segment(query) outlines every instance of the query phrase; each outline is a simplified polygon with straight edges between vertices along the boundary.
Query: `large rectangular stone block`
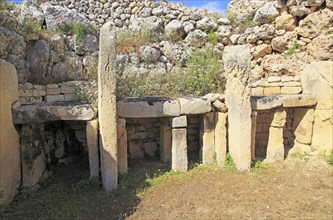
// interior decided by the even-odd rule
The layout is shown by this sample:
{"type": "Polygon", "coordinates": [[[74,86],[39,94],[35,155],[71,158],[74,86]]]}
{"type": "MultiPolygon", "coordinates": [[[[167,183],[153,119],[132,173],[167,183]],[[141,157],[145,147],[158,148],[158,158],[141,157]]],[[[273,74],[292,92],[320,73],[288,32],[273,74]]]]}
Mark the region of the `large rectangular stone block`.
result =
{"type": "Polygon", "coordinates": [[[99,159],[98,140],[98,122],[97,120],[93,120],[91,121],[87,121],[86,132],[87,143],[88,149],[89,160],[90,174],[91,177],[99,176],[99,159]]]}
{"type": "Polygon", "coordinates": [[[128,161],[127,148],[128,150],[127,141],[126,122],[126,120],[121,118],[119,118],[117,123],[118,131],[118,137],[117,135],[118,141],[118,170],[119,174],[124,174],[128,172],[128,161]]]}
{"type": "Polygon", "coordinates": [[[187,171],[188,167],[187,147],[187,133],[185,128],[180,128],[182,129],[172,129],[172,169],[176,171],[180,171],[183,172],[187,171]]]}
{"type": "Polygon", "coordinates": [[[176,117],[169,120],[171,120],[172,127],[175,128],[183,128],[187,126],[187,117],[185,116],[178,116],[180,117],[176,117]]]}
{"type": "Polygon", "coordinates": [[[201,145],[202,151],[202,160],[203,164],[207,164],[212,165],[210,164],[215,164],[216,157],[215,148],[215,114],[214,112],[210,112],[203,115],[202,122],[202,129],[201,127],[202,133],[202,147],[201,145]]]}
{"type": "Polygon", "coordinates": [[[164,163],[170,162],[171,160],[171,156],[172,138],[172,127],[166,123],[162,123],[160,129],[160,153],[161,161],[164,163]]]}
{"type": "Polygon", "coordinates": [[[180,114],[183,115],[184,115],[203,114],[211,111],[212,110],[211,103],[209,100],[207,100],[199,98],[178,98],[180,105],[180,114]]]}
{"type": "Polygon", "coordinates": [[[216,161],[219,166],[224,167],[226,158],[227,144],[227,113],[216,112],[215,119],[216,123],[215,130],[215,141],[216,161]]]}

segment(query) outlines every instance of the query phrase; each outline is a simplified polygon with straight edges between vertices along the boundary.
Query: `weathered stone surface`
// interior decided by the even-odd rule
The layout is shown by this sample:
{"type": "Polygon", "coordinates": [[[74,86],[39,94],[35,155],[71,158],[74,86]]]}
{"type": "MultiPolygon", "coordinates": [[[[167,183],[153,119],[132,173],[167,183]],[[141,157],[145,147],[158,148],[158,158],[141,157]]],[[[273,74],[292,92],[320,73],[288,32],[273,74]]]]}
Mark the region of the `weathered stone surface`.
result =
{"type": "Polygon", "coordinates": [[[98,71],[98,103],[100,131],[100,142],[101,164],[101,168],[102,180],[104,189],[108,191],[117,188],[118,176],[117,140],[117,113],[116,90],[116,51],[115,47],[116,39],[114,28],[110,22],[105,23],[100,30],[100,45],[98,71]]]}
{"type": "Polygon", "coordinates": [[[117,112],[118,116],[125,118],[148,118],[157,117],[180,116],[180,108],[179,101],[169,98],[150,97],[142,99],[128,99],[122,100],[117,102],[117,112]]]}
{"type": "Polygon", "coordinates": [[[316,105],[317,101],[315,97],[314,96],[306,95],[287,95],[282,97],[283,99],[283,107],[287,108],[292,107],[305,107],[312,106],[316,105]]]}
{"type": "Polygon", "coordinates": [[[185,128],[180,128],[182,129],[172,129],[172,166],[171,166],[173,170],[178,171],[184,172],[187,171],[188,167],[187,148],[187,140],[186,135],[187,137],[187,132],[185,128]]]}
{"type": "Polygon", "coordinates": [[[260,96],[256,97],[252,97],[251,100],[252,109],[255,110],[266,110],[271,109],[282,106],[282,99],[278,96],[271,96],[263,97],[260,96]]]}
{"type": "Polygon", "coordinates": [[[99,176],[99,157],[98,134],[99,136],[98,129],[98,121],[96,120],[90,120],[92,121],[87,121],[86,132],[86,138],[88,149],[89,161],[90,173],[90,177],[94,177],[99,176]]]}
{"type": "Polygon", "coordinates": [[[172,139],[172,128],[170,124],[164,120],[163,119],[161,124],[160,131],[160,157],[162,162],[165,163],[169,162],[171,161],[171,157],[172,139]]]}
{"type": "Polygon", "coordinates": [[[318,101],[315,110],[314,115],[315,119],[313,127],[313,134],[311,146],[315,148],[320,153],[330,154],[333,148],[333,135],[332,137],[333,124],[333,61],[322,61],[316,62],[310,64],[305,67],[301,77],[303,89],[303,93],[306,94],[313,95],[318,101]]]}
{"type": "Polygon", "coordinates": [[[295,29],[296,25],[296,21],[294,17],[292,15],[285,12],[283,12],[280,16],[275,19],[275,25],[276,29],[282,29],[287,31],[291,31],[295,29]]]}
{"type": "Polygon", "coordinates": [[[150,46],[145,46],[139,49],[142,51],[140,52],[141,56],[141,60],[146,63],[152,63],[156,62],[159,58],[160,56],[160,52],[157,48],[150,46]]]}
{"type": "Polygon", "coordinates": [[[288,153],[288,157],[292,155],[299,154],[304,155],[306,153],[311,153],[311,147],[309,145],[298,143],[297,140],[294,144],[294,146],[290,149],[288,153]]]}
{"type": "Polygon", "coordinates": [[[118,146],[118,170],[119,174],[123,174],[127,173],[128,169],[128,165],[127,144],[127,139],[126,124],[126,120],[122,118],[119,118],[117,121],[117,128],[118,132],[117,136],[118,140],[117,144],[118,146]]]}
{"type": "Polygon", "coordinates": [[[35,42],[27,49],[26,55],[27,59],[26,62],[30,72],[31,73],[30,78],[31,79],[36,81],[37,80],[41,80],[47,76],[47,69],[49,64],[50,50],[49,45],[43,40],[39,40],[35,42]]]}
{"type": "Polygon", "coordinates": [[[268,162],[280,161],[284,160],[284,155],[283,134],[283,128],[285,124],[286,120],[286,111],[282,108],[277,108],[273,113],[273,119],[270,126],[269,131],[268,143],[267,148],[267,153],[265,161],[268,162]]]}
{"type": "Polygon", "coordinates": [[[225,76],[227,80],[225,95],[225,102],[228,108],[228,126],[229,124],[228,132],[229,136],[228,140],[229,146],[229,151],[236,165],[238,170],[249,170],[251,165],[251,109],[249,80],[251,56],[249,47],[245,46],[235,46],[229,47],[229,46],[224,49],[223,61],[225,72],[225,76]]]}
{"type": "Polygon", "coordinates": [[[169,39],[173,41],[182,40],[185,34],[184,29],[182,22],[181,22],[177,20],[172,20],[172,21],[168,23],[165,27],[165,31],[166,35],[169,39]]]}
{"type": "Polygon", "coordinates": [[[65,101],[65,99],[64,95],[60,94],[58,95],[48,95],[45,97],[45,101],[48,103],[57,102],[61,102],[65,101]]]}
{"type": "Polygon", "coordinates": [[[331,35],[321,35],[313,39],[309,45],[308,44],[307,49],[312,56],[317,60],[332,60],[333,58],[333,54],[331,48],[333,48],[333,34],[329,34],[331,35]]]}
{"type": "Polygon", "coordinates": [[[231,18],[240,22],[253,18],[253,16],[257,10],[265,4],[265,1],[261,1],[241,0],[232,0],[229,4],[227,14],[228,14],[228,18],[231,18]]]}
{"type": "Polygon", "coordinates": [[[54,6],[50,3],[45,3],[41,5],[41,7],[45,16],[45,21],[48,28],[55,28],[59,25],[63,24],[64,21],[71,23],[79,22],[80,23],[89,23],[89,20],[85,17],[78,13],[76,13],[69,9],[59,6],[54,6]]]}
{"type": "Polygon", "coordinates": [[[211,105],[210,101],[204,99],[198,98],[178,98],[178,99],[180,106],[180,114],[183,115],[202,114],[206,113],[211,111],[211,105]]]}
{"type": "Polygon", "coordinates": [[[267,2],[266,4],[256,11],[253,21],[258,25],[261,25],[265,23],[268,23],[274,20],[279,14],[278,10],[275,8],[274,3],[270,2],[267,2]]]}
{"type": "Polygon", "coordinates": [[[202,47],[205,43],[207,41],[206,36],[207,38],[207,34],[204,32],[200,30],[197,29],[189,33],[185,39],[186,42],[190,45],[194,47],[202,47]]]}
{"type": "Polygon", "coordinates": [[[295,108],[294,111],[294,115],[293,128],[295,136],[295,140],[300,143],[310,145],[312,141],[313,124],[314,120],[314,109],[304,108],[295,108]]]}
{"type": "Polygon", "coordinates": [[[43,174],[45,170],[46,165],[44,147],[45,145],[43,137],[44,131],[44,124],[35,123],[22,126],[22,130],[20,136],[21,147],[22,177],[22,187],[32,187],[36,185],[43,174]]]}
{"type": "Polygon", "coordinates": [[[216,100],[213,104],[213,105],[217,111],[224,113],[225,113],[229,110],[228,109],[225,103],[220,102],[222,101],[216,100]]]}
{"type": "Polygon", "coordinates": [[[281,94],[298,94],[302,92],[302,87],[298,86],[300,87],[282,87],[281,90],[281,94]]]}
{"type": "Polygon", "coordinates": [[[173,118],[172,117],[171,122],[172,128],[183,128],[187,126],[187,117],[185,116],[181,116],[173,118]]]}
{"type": "Polygon", "coordinates": [[[201,145],[202,151],[202,160],[203,164],[214,164],[215,162],[216,157],[215,150],[215,114],[214,112],[210,112],[203,115],[201,131],[202,135],[202,142],[201,140],[202,147],[201,145]]]}
{"type": "Polygon", "coordinates": [[[22,106],[14,110],[13,111],[13,118],[14,124],[25,124],[30,123],[51,121],[66,120],[79,120],[88,121],[92,119],[96,116],[96,113],[89,104],[80,104],[74,105],[63,103],[59,103],[57,104],[50,104],[32,105],[22,106]]]}
{"type": "Polygon", "coordinates": [[[214,146],[215,144],[216,160],[218,166],[224,167],[225,165],[226,156],[227,146],[227,113],[216,112],[215,115],[215,141],[214,146]]]}
{"type": "Polygon", "coordinates": [[[18,81],[15,68],[14,66],[0,59],[0,131],[0,192],[2,192],[2,196],[0,198],[0,205],[6,205],[10,203],[14,197],[17,192],[20,185],[21,176],[20,163],[20,151],[19,136],[13,124],[12,117],[12,113],[11,106],[14,102],[18,100],[18,81]]]}

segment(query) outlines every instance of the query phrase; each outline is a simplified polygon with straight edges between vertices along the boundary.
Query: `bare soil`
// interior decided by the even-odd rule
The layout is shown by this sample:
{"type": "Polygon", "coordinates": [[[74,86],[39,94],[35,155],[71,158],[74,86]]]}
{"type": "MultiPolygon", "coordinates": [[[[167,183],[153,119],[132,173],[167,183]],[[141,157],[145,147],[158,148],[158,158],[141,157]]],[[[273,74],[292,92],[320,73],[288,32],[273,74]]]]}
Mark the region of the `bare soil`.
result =
{"type": "Polygon", "coordinates": [[[209,167],[182,174],[167,175],[164,181],[151,181],[154,177],[162,175],[168,168],[163,164],[150,161],[140,161],[133,164],[130,172],[127,176],[119,178],[119,190],[107,193],[103,190],[99,181],[91,181],[88,177],[88,166],[80,164],[57,167],[52,178],[41,186],[39,190],[28,194],[24,193],[18,196],[15,201],[0,214],[0,219],[138,219],[259,219],[333,219],[333,167],[323,160],[313,159],[306,161],[297,158],[272,165],[266,169],[242,173],[214,167],[209,167]]]}
{"type": "Polygon", "coordinates": [[[142,199],[135,212],[129,219],[247,219],[292,219],[333,219],[333,168],[325,162],[315,159],[307,162],[295,159],[276,164],[265,171],[261,172],[239,173],[222,170],[218,170],[214,172],[200,173],[189,179],[179,179],[174,181],[170,181],[166,184],[162,186],[149,189],[143,196],[142,199]]]}

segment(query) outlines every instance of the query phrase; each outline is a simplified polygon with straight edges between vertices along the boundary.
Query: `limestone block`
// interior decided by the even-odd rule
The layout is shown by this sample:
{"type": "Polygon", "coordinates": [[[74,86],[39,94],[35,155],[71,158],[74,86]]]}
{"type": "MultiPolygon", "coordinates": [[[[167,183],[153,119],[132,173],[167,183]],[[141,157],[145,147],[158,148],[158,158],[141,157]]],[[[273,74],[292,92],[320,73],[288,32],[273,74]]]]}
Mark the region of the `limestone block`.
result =
{"type": "Polygon", "coordinates": [[[127,148],[128,150],[127,141],[126,122],[126,120],[122,118],[120,118],[117,120],[117,124],[118,136],[117,135],[118,140],[117,145],[118,143],[118,170],[119,174],[123,174],[127,173],[128,169],[128,161],[127,148]]]}
{"type": "Polygon", "coordinates": [[[178,100],[174,100],[174,99],[154,97],[155,98],[133,99],[128,99],[117,102],[117,113],[119,117],[130,118],[151,118],[157,117],[180,116],[180,108],[178,100]]]}
{"type": "Polygon", "coordinates": [[[86,138],[88,149],[89,161],[90,173],[90,177],[100,176],[99,175],[99,159],[98,140],[98,121],[96,120],[90,120],[92,121],[87,121],[86,132],[86,138]]]}
{"type": "Polygon", "coordinates": [[[332,110],[320,110],[316,108],[314,113],[315,117],[313,128],[312,144],[310,145],[317,149],[319,154],[323,153],[327,155],[329,155],[333,149],[333,121],[332,110]]]}
{"type": "Polygon", "coordinates": [[[64,104],[63,105],[57,104],[52,105],[51,103],[46,105],[30,105],[22,106],[14,110],[13,111],[13,116],[14,124],[23,124],[39,122],[54,121],[63,120],[65,121],[76,120],[89,121],[96,117],[96,113],[92,107],[88,104],[80,104],[76,105],[64,104]]]}
{"type": "Polygon", "coordinates": [[[20,104],[23,105],[28,105],[39,104],[43,102],[43,101],[42,97],[22,97],[24,98],[19,98],[20,104]]]}
{"type": "Polygon", "coordinates": [[[257,88],[252,88],[251,91],[251,95],[256,96],[260,96],[264,95],[264,88],[262,87],[255,87],[257,88]]]}
{"type": "Polygon", "coordinates": [[[45,142],[43,138],[44,130],[44,125],[39,123],[35,123],[31,124],[23,125],[20,137],[21,146],[22,172],[22,187],[32,187],[36,185],[42,176],[44,172],[46,167],[44,147],[45,146],[45,142]]]}
{"type": "Polygon", "coordinates": [[[165,163],[170,162],[171,160],[171,156],[172,138],[172,127],[169,125],[165,123],[162,123],[160,129],[160,157],[162,162],[165,163]]]}
{"type": "MultiPolygon", "coordinates": [[[[47,87],[46,91],[47,95],[59,95],[61,93],[61,89],[57,87],[58,88],[49,88],[47,87]]],[[[56,84],[51,84],[54,85],[59,86],[56,84]]],[[[48,86],[50,86],[49,84],[48,86]]]]}
{"type": "Polygon", "coordinates": [[[280,87],[265,87],[264,90],[264,95],[271,95],[280,94],[281,92],[281,91],[280,87]]]}
{"type": "Polygon", "coordinates": [[[311,153],[311,147],[308,145],[299,143],[296,141],[293,147],[289,150],[288,155],[288,157],[294,154],[300,154],[311,153]]]}
{"type": "Polygon", "coordinates": [[[267,81],[270,83],[276,82],[280,82],[281,81],[281,77],[275,76],[277,77],[268,77],[267,81]]]}
{"type": "Polygon", "coordinates": [[[187,117],[185,116],[181,116],[177,117],[171,119],[172,128],[183,128],[187,126],[187,117]]]}
{"type": "Polygon", "coordinates": [[[22,97],[28,97],[33,96],[33,89],[29,89],[31,90],[19,90],[19,96],[22,97]]]}
{"type": "Polygon", "coordinates": [[[227,121],[227,113],[216,112],[215,115],[216,126],[215,127],[215,141],[214,146],[215,144],[216,157],[216,161],[219,166],[224,167],[226,158],[227,140],[227,129],[226,125],[227,121]]]}
{"type": "Polygon", "coordinates": [[[281,90],[281,94],[298,94],[302,92],[302,88],[300,86],[298,87],[282,87],[281,90]]]}
{"type": "Polygon", "coordinates": [[[0,198],[0,206],[9,204],[12,200],[18,191],[20,184],[21,176],[20,155],[20,151],[19,136],[13,124],[12,118],[12,114],[11,105],[19,99],[18,90],[18,80],[15,68],[14,66],[0,59],[0,129],[0,192],[2,192],[2,196],[0,198]]]}
{"type": "Polygon", "coordinates": [[[44,90],[45,92],[46,86],[42,85],[33,85],[33,88],[36,90],[44,90]]]}
{"type": "Polygon", "coordinates": [[[33,96],[45,96],[46,94],[46,90],[38,90],[34,89],[33,92],[33,96]]]}
{"type": "Polygon", "coordinates": [[[314,109],[304,108],[295,108],[294,117],[293,128],[295,136],[296,141],[302,144],[305,144],[310,145],[312,141],[312,136],[314,117],[314,109]]]}
{"type": "Polygon", "coordinates": [[[79,101],[81,98],[78,94],[64,94],[64,101],[79,101]]]}
{"type": "Polygon", "coordinates": [[[223,65],[224,65],[226,81],[225,102],[228,108],[228,137],[229,151],[235,163],[238,170],[249,170],[251,165],[251,110],[249,78],[251,57],[249,46],[228,46],[224,48],[223,61],[223,65]]]}
{"type": "Polygon", "coordinates": [[[289,95],[283,97],[283,107],[287,108],[294,107],[308,107],[316,105],[317,101],[317,100],[314,96],[306,95],[289,95]]]}
{"type": "Polygon", "coordinates": [[[261,127],[261,128],[258,129],[258,131],[262,131],[262,127],[263,126],[258,126],[259,124],[257,126],[257,112],[253,111],[251,117],[251,124],[252,122],[251,131],[251,159],[254,160],[255,160],[255,151],[256,141],[256,137],[257,127],[261,127]]]}
{"type": "Polygon", "coordinates": [[[215,118],[215,114],[214,112],[210,112],[203,115],[202,128],[201,127],[202,139],[201,144],[203,145],[201,146],[202,152],[202,160],[203,164],[214,164],[215,162],[216,157],[215,148],[215,122],[216,124],[215,118]]]}
{"type": "Polygon", "coordinates": [[[209,100],[207,100],[199,98],[178,98],[180,105],[180,114],[183,115],[202,114],[206,113],[211,111],[212,108],[209,100]]]}
{"type": "Polygon", "coordinates": [[[142,148],[142,143],[141,143],[134,141],[129,141],[128,144],[129,157],[132,159],[143,159],[144,157],[144,152],[142,148]]]}
{"type": "Polygon", "coordinates": [[[221,102],[222,101],[216,100],[214,103],[213,101],[213,105],[217,111],[224,113],[226,113],[228,110],[226,104],[221,102]]]}
{"type": "Polygon", "coordinates": [[[45,97],[45,101],[49,103],[54,102],[61,102],[65,100],[64,97],[64,95],[46,95],[45,97]]]}
{"type": "MultiPolygon", "coordinates": [[[[50,84],[46,85],[46,88],[49,89],[54,89],[59,88],[59,85],[57,84],[50,84]]],[[[60,94],[60,89],[59,92],[60,94]]]]}
{"type": "Polygon", "coordinates": [[[284,154],[283,133],[283,129],[286,119],[286,112],[281,108],[277,109],[273,113],[273,119],[271,123],[271,125],[269,129],[269,133],[267,149],[267,153],[265,161],[267,162],[282,161],[284,160],[284,154]]]}
{"type": "Polygon", "coordinates": [[[187,133],[186,129],[182,128],[178,129],[172,129],[172,166],[171,166],[173,170],[178,171],[184,172],[187,171],[188,167],[187,148],[187,133]]]}
{"type": "Polygon", "coordinates": [[[115,47],[116,39],[116,35],[112,23],[106,22],[100,30],[100,43],[98,70],[98,108],[100,131],[101,175],[104,189],[108,191],[117,188],[118,176],[117,140],[117,114],[116,91],[116,51],[115,47]]]}

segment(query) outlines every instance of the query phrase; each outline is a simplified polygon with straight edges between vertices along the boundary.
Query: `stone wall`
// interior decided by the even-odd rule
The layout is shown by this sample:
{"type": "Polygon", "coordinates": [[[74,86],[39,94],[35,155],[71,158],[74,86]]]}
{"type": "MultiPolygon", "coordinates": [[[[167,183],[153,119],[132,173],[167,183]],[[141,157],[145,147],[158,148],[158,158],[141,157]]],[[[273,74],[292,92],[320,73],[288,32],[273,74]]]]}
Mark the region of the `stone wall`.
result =
{"type": "Polygon", "coordinates": [[[255,96],[270,95],[274,95],[283,94],[285,95],[298,94],[302,93],[301,81],[300,76],[276,76],[274,77],[262,78],[262,79],[252,83],[251,86],[251,95],[255,96]]]}

